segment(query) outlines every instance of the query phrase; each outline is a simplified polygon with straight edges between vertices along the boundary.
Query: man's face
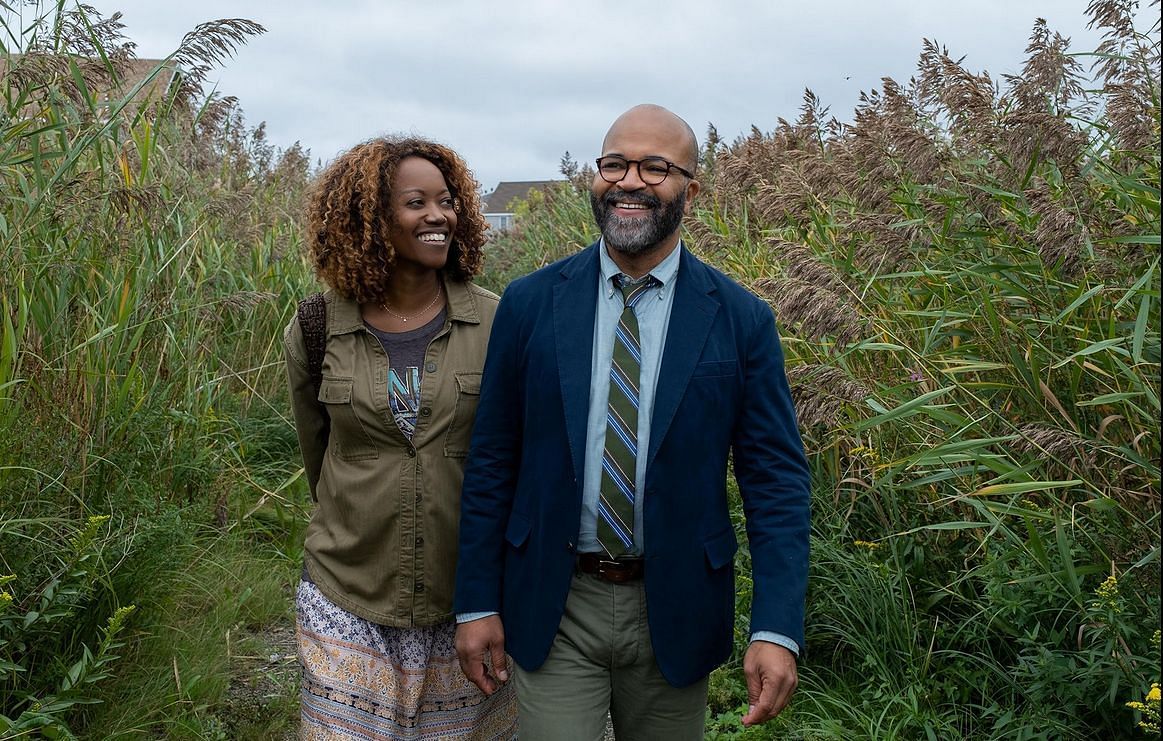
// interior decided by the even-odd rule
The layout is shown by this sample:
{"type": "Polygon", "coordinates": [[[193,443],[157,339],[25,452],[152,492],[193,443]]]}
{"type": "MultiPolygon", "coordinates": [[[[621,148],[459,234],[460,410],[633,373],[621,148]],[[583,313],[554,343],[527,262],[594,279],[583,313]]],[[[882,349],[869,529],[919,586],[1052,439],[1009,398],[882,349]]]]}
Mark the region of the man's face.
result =
{"type": "MultiPolygon", "coordinates": [[[[591,206],[597,223],[609,248],[628,255],[647,253],[677,240],[677,233],[691,197],[698,191],[698,183],[672,168],[664,181],[655,185],[644,183],[636,164],[630,164],[624,176],[616,183],[608,183],[599,172],[595,174],[591,189],[591,206]]],[[[695,163],[688,162],[691,147],[689,137],[670,121],[644,114],[624,116],[611,128],[604,142],[602,156],[617,155],[629,160],[660,158],[692,171],[695,163]]]]}
{"type": "MultiPolygon", "coordinates": [[[[617,185],[602,182],[607,186],[601,196],[596,188],[590,192],[591,207],[597,224],[605,239],[606,244],[617,251],[631,255],[644,253],[661,244],[666,237],[676,232],[681,224],[686,204],[685,189],[681,189],[668,201],[662,201],[657,195],[644,191],[625,191],[617,185]]],[[[660,186],[646,186],[651,189],[660,186]]]]}

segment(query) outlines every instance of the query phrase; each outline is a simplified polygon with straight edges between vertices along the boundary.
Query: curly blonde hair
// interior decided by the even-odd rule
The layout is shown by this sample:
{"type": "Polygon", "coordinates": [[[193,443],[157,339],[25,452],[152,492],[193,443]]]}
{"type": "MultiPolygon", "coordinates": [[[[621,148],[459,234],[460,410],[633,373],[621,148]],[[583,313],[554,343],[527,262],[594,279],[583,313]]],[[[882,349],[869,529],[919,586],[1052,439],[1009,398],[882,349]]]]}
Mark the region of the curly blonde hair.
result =
{"type": "Polygon", "coordinates": [[[457,222],[444,273],[454,280],[469,281],[481,270],[487,224],[482,214],[474,177],[462,159],[448,147],[417,137],[380,137],[357,145],[339,156],[316,179],[308,193],[306,221],[308,252],[317,276],[341,296],[362,303],[382,303],[396,257],[390,238],[393,219],[390,197],[391,182],[401,159],[418,156],[434,164],[443,174],[455,203],[457,222]]]}

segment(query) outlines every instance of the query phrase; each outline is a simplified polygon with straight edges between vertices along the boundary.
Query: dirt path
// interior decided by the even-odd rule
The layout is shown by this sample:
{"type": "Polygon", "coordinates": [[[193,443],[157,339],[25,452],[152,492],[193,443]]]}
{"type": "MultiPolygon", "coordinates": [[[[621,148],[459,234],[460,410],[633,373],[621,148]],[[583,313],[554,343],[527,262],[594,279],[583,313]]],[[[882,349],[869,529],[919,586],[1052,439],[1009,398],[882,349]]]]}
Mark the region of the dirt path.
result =
{"type": "Polygon", "coordinates": [[[254,631],[241,631],[231,639],[230,671],[231,678],[224,702],[218,714],[230,738],[260,738],[287,741],[298,738],[299,675],[294,626],[289,621],[254,631]]]}

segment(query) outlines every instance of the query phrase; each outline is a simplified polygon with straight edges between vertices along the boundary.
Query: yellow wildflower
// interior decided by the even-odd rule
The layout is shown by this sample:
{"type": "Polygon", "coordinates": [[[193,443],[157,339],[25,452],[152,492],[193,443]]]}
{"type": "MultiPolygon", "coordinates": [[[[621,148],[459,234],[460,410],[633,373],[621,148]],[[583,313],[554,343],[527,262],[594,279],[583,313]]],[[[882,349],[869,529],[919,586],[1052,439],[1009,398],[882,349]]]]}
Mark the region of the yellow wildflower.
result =
{"type": "Polygon", "coordinates": [[[851,449],[851,455],[855,457],[863,459],[873,464],[878,463],[880,459],[879,453],[875,449],[864,446],[858,446],[851,449]]]}
{"type": "Polygon", "coordinates": [[[1130,701],[1125,706],[1142,714],[1143,718],[1138,722],[1138,726],[1145,732],[1151,734],[1158,734],[1160,730],[1160,685],[1154,682],[1145,697],[1146,702],[1130,701]]]}
{"type": "Polygon", "coordinates": [[[1102,584],[1096,590],[1096,595],[1105,602],[1111,602],[1119,597],[1118,581],[1116,577],[1112,575],[1106,578],[1102,584]]]}
{"type": "Polygon", "coordinates": [[[880,543],[861,540],[855,540],[854,545],[859,548],[864,548],[871,551],[878,549],[883,545],[880,543]]]}

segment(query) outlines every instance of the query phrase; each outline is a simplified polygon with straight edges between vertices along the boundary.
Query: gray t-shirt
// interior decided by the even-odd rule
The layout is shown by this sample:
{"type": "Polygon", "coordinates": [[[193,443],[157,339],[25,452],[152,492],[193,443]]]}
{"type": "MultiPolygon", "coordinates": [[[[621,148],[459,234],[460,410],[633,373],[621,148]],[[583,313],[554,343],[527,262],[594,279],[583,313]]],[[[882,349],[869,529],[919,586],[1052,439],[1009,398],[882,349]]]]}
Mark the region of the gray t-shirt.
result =
{"type": "Polygon", "coordinates": [[[402,433],[410,440],[413,436],[420,404],[421,384],[425,355],[428,345],[445,323],[447,310],[443,309],[437,316],[423,326],[404,332],[384,332],[365,323],[366,327],[380,342],[389,359],[389,401],[393,416],[402,433]]]}

